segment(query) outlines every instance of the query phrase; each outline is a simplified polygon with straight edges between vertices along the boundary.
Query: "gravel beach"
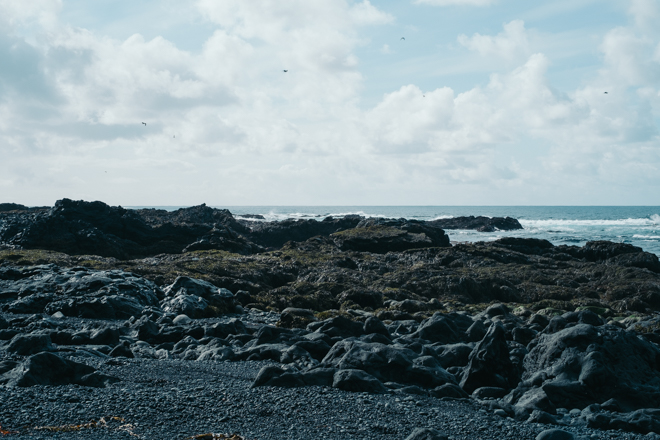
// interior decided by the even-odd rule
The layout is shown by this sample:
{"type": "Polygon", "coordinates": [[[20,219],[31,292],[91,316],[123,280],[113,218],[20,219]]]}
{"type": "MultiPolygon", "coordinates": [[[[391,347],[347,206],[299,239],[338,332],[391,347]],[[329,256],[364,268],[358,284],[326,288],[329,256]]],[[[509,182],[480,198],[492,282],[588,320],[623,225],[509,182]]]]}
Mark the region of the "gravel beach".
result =
{"type": "MultiPolygon", "coordinates": [[[[372,439],[405,439],[415,428],[433,427],[454,439],[535,439],[538,434],[553,427],[549,425],[522,423],[496,415],[485,406],[470,400],[443,400],[430,397],[393,394],[385,395],[347,392],[328,387],[285,388],[275,387],[250,388],[253,380],[265,362],[195,362],[176,360],[123,359],[102,360],[91,358],[77,358],[104,373],[121,378],[121,382],[102,388],[91,388],[74,385],[62,386],[36,386],[28,388],[0,388],[0,418],[4,430],[17,431],[2,438],[59,439],[185,439],[210,433],[230,435],[235,433],[249,440],[372,439]],[[109,420],[108,427],[82,427],[78,430],[65,431],[102,418],[109,420]],[[108,419],[120,416],[121,422],[108,419]]],[[[584,439],[647,439],[656,437],[615,431],[590,430],[573,417],[574,423],[562,428],[584,439]]]]}

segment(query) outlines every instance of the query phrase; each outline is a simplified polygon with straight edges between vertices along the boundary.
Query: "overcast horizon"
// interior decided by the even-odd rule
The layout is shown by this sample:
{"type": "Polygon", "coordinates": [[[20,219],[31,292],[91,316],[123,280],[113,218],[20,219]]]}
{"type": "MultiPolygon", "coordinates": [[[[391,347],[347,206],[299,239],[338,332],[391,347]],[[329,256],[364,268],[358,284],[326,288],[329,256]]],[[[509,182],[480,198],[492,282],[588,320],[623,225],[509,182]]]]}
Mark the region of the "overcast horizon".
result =
{"type": "Polygon", "coordinates": [[[0,201],[46,207],[63,198],[103,201],[111,205],[139,206],[411,206],[660,206],[660,1],[564,0],[538,3],[521,0],[221,0],[94,0],[0,0],[0,201]]]}

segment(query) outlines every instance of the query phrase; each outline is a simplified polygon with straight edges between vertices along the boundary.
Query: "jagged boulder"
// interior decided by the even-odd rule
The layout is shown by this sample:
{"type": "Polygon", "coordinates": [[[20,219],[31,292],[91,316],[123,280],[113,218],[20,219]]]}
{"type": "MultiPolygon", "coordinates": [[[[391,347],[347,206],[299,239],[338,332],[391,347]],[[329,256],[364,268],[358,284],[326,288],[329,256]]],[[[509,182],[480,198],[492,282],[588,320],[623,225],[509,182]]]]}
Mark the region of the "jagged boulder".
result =
{"type": "Polygon", "coordinates": [[[424,222],[401,219],[377,219],[371,218],[362,221],[354,228],[332,234],[331,237],[339,248],[343,250],[378,253],[397,252],[412,249],[431,247],[450,247],[449,239],[444,230],[424,222]]]}
{"type": "Polygon", "coordinates": [[[27,387],[37,385],[49,385],[53,386],[71,384],[93,387],[104,387],[107,383],[118,382],[118,378],[97,373],[95,368],[81,363],[65,359],[53,353],[41,352],[30,357],[23,362],[14,364],[13,368],[0,375],[0,383],[9,386],[27,387]]]}
{"type": "Polygon", "coordinates": [[[45,265],[12,268],[8,271],[0,271],[0,295],[12,301],[2,307],[6,311],[17,313],[43,313],[52,314],[59,312],[66,316],[100,319],[125,319],[139,315],[145,307],[158,306],[158,300],[164,296],[162,290],[152,282],[128,272],[117,270],[100,271],[80,267],[67,269],[52,265],[45,265]]]}
{"type": "Polygon", "coordinates": [[[552,407],[583,408],[593,403],[601,403],[615,398],[624,410],[657,407],[660,403],[660,348],[636,334],[610,325],[596,327],[589,324],[576,324],[550,334],[542,334],[528,346],[530,350],[524,361],[524,371],[520,385],[507,396],[507,401],[519,407],[519,413],[537,409],[552,412],[552,407]]]}
{"type": "Polygon", "coordinates": [[[460,385],[468,394],[482,387],[497,387],[509,390],[517,384],[519,377],[511,362],[506,337],[506,331],[502,325],[495,323],[490,326],[486,335],[475,347],[469,355],[468,365],[464,369],[460,385]]]}
{"type": "Polygon", "coordinates": [[[336,368],[341,370],[350,369],[358,369],[367,372],[383,382],[393,382],[415,384],[426,387],[435,387],[449,383],[456,383],[455,377],[443,369],[436,359],[430,356],[420,356],[410,349],[386,345],[381,343],[370,343],[348,339],[336,343],[322,361],[321,366],[329,368],[336,368]]]}

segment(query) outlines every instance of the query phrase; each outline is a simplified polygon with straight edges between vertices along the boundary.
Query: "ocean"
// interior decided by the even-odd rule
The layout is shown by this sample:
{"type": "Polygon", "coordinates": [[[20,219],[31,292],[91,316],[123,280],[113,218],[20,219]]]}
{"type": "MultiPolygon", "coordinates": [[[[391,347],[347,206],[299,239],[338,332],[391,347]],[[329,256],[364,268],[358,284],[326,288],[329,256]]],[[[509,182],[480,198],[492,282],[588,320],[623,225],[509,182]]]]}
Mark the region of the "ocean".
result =
{"type": "MultiPolygon", "coordinates": [[[[519,220],[524,229],[516,231],[498,231],[490,233],[478,232],[470,230],[446,230],[452,242],[492,241],[505,236],[526,237],[546,239],[556,245],[582,245],[588,241],[599,240],[628,243],[640,247],[646,251],[660,255],[660,207],[656,206],[401,206],[213,206],[228,209],[236,216],[251,214],[260,214],[268,221],[290,219],[312,219],[321,220],[328,216],[341,216],[349,214],[356,214],[368,217],[402,218],[424,220],[462,216],[512,217],[519,220]]],[[[157,207],[163,209],[174,210],[180,207],[157,207]]]]}

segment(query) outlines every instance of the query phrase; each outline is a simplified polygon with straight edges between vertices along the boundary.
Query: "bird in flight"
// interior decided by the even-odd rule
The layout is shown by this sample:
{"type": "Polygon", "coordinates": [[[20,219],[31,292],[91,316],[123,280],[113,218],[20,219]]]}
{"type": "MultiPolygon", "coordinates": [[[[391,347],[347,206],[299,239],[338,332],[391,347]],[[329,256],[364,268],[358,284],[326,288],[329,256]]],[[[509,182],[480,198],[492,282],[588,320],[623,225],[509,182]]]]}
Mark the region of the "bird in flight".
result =
{"type": "Polygon", "coordinates": [[[405,37],[401,37],[401,40],[405,40],[405,37]]]}
{"type": "Polygon", "coordinates": [[[283,70],[284,73],[288,72],[288,70],[283,70]]]}
{"type": "Polygon", "coordinates": [[[604,94],[608,94],[607,90],[606,92],[605,90],[604,94]]]}
{"type": "Polygon", "coordinates": [[[141,123],[146,126],[147,124],[144,122],[141,123]]]}

